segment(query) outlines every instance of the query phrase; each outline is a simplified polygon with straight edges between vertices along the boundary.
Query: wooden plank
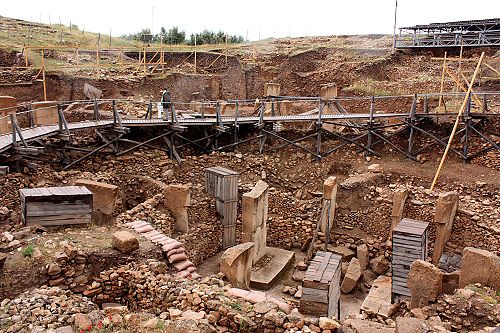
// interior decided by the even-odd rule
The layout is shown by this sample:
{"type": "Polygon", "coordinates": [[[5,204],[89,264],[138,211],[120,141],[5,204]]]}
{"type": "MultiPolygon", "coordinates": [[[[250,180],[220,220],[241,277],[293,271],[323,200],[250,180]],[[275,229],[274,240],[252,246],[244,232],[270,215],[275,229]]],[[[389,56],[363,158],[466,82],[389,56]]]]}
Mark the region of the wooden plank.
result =
{"type": "Polygon", "coordinates": [[[26,221],[26,225],[31,225],[52,226],[68,225],[81,224],[90,224],[91,222],[91,217],[87,217],[89,218],[81,219],[74,219],[68,220],[64,223],[61,223],[61,220],[46,220],[34,221],[28,220],[26,221]]]}
{"type": "Polygon", "coordinates": [[[321,261],[320,267],[319,267],[315,277],[314,280],[315,281],[321,281],[322,278],[325,270],[328,264],[331,254],[330,252],[326,253],[325,254],[321,261]]]}
{"type": "Polygon", "coordinates": [[[327,316],[328,314],[328,304],[326,303],[321,303],[312,301],[308,301],[301,299],[300,304],[300,313],[305,314],[317,316],[327,316]]]}
{"type": "Polygon", "coordinates": [[[303,286],[301,299],[303,299],[307,301],[311,301],[323,303],[328,303],[328,290],[324,289],[314,289],[312,288],[304,287],[303,286]]]}

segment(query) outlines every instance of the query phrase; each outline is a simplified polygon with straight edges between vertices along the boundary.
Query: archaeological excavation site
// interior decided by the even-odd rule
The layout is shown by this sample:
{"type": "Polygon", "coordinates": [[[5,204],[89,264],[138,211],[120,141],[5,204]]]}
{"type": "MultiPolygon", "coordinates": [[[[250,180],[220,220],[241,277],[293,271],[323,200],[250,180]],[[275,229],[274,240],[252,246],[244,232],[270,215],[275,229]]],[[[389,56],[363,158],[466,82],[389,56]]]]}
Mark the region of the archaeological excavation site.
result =
{"type": "Polygon", "coordinates": [[[361,35],[277,38],[229,43],[227,36],[217,43],[171,45],[144,35],[137,41],[94,34],[70,25],[38,23],[0,16],[0,332],[72,333],[103,332],[291,332],[357,333],[500,332],[500,19],[436,23],[398,28],[394,35],[361,35]]]}

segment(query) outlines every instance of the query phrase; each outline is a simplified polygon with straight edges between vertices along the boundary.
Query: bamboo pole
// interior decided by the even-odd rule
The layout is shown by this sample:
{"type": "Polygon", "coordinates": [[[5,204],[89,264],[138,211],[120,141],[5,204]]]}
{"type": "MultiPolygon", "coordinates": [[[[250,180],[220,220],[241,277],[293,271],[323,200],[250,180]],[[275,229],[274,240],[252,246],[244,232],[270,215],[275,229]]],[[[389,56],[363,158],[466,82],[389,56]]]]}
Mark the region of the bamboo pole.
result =
{"type": "Polygon", "coordinates": [[[43,48],[41,52],[42,58],[41,62],[42,70],[43,87],[44,101],[47,101],[47,93],[46,84],[45,67],[44,55],[44,51],[43,48]]]}
{"type": "Polygon", "coordinates": [[[465,109],[467,103],[475,80],[481,66],[484,56],[485,52],[482,52],[481,56],[477,65],[474,73],[469,85],[468,84],[468,89],[465,96],[460,109],[457,115],[451,134],[437,170],[435,176],[431,185],[430,190],[433,191],[440,173],[450,148],[459,124],[460,118],[465,109]]]}
{"type": "Polygon", "coordinates": [[[482,64],[484,65],[495,72],[496,74],[500,75],[500,72],[485,62],[482,64]]]}
{"type": "Polygon", "coordinates": [[[442,74],[440,88],[440,93],[438,106],[438,110],[440,109],[442,102],[443,98],[442,93],[443,95],[444,84],[444,80],[446,68],[447,54],[447,52],[445,52],[444,57],[442,74]]]}
{"type": "Polygon", "coordinates": [[[197,45],[197,38],[195,33],[194,36],[194,72],[196,75],[197,69],[197,55],[196,51],[197,45]]]}
{"type": "MultiPolygon", "coordinates": [[[[465,92],[467,92],[467,88],[463,85],[463,83],[459,81],[459,79],[455,77],[448,68],[446,69],[447,73],[457,85],[458,86],[465,92]]],[[[482,103],[477,96],[473,95],[472,97],[476,103],[482,107],[482,103]]],[[[467,86],[470,84],[462,73],[462,79],[463,77],[466,82],[467,86]]],[[[471,93],[474,93],[474,91],[472,88],[471,93]]]]}

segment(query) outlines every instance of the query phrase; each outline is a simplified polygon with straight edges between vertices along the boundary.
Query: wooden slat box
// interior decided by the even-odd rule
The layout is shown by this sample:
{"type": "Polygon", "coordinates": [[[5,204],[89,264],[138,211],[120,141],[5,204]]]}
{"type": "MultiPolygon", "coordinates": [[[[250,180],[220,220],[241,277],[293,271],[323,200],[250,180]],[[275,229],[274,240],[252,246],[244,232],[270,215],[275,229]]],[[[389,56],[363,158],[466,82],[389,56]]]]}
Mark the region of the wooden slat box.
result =
{"type": "Polygon", "coordinates": [[[25,225],[57,226],[62,225],[87,224],[91,222],[91,218],[93,201],[93,193],[83,186],[67,186],[65,187],[50,187],[44,188],[22,189],[20,191],[22,218],[25,225]]]}
{"type": "Polygon", "coordinates": [[[221,217],[224,228],[223,239],[223,247],[226,248],[236,245],[236,240],[235,236],[236,232],[237,208],[238,196],[238,173],[232,170],[227,169],[223,167],[217,166],[218,167],[207,168],[205,175],[205,184],[207,192],[216,199],[216,208],[217,212],[221,217]]]}
{"type": "Polygon", "coordinates": [[[300,313],[320,316],[335,317],[340,320],[340,289],[341,267],[341,255],[329,252],[318,251],[312,260],[306,272],[302,285],[302,294],[300,302],[300,313]]]}
{"type": "Polygon", "coordinates": [[[393,301],[398,295],[411,296],[411,293],[407,286],[407,279],[411,264],[416,260],[424,260],[427,256],[427,241],[428,227],[429,223],[405,218],[394,228],[392,239],[392,295],[393,301]]]}

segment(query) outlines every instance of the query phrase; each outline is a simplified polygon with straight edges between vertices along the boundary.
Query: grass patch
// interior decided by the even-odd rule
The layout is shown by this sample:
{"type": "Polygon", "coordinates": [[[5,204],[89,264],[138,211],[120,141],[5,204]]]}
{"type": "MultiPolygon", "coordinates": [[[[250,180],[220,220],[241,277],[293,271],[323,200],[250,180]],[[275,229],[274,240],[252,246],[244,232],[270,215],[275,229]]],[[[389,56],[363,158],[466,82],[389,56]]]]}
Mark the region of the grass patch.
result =
{"type": "Polygon", "coordinates": [[[367,80],[359,82],[356,82],[349,86],[350,87],[343,88],[343,91],[350,92],[357,92],[361,93],[365,95],[374,96],[388,96],[393,94],[393,93],[387,90],[380,88],[376,87],[376,82],[378,82],[371,79],[367,79],[367,80]]]}
{"type": "Polygon", "coordinates": [[[235,310],[241,311],[242,307],[242,305],[240,303],[236,302],[232,303],[231,302],[230,307],[235,310]]]}
{"type": "Polygon", "coordinates": [[[159,320],[156,326],[156,330],[157,329],[161,331],[164,331],[165,329],[165,324],[163,320],[159,320]]]}
{"type": "Polygon", "coordinates": [[[33,255],[34,251],[34,245],[32,244],[28,244],[22,251],[22,255],[25,257],[31,257],[33,255]]]}

